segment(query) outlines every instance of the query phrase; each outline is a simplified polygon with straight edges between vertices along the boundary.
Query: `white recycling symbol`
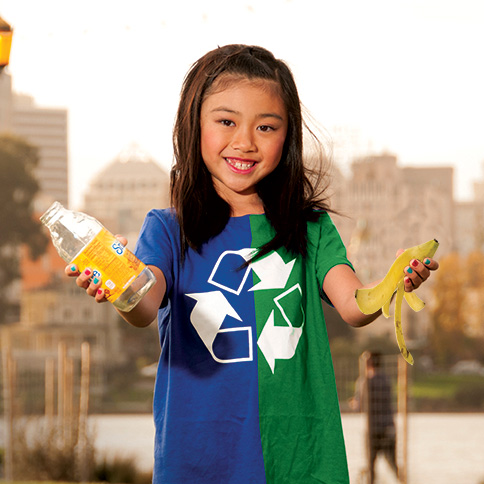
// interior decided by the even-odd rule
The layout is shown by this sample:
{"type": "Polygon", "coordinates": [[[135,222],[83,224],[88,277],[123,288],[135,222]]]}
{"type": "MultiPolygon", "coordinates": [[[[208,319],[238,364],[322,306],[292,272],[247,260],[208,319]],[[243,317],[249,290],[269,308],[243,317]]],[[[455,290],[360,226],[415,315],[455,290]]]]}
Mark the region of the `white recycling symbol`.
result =
{"type": "Polygon", "coordinates": [[[248,265],[237,287],[230,287],[216,280],[217,272],[224,257],[231,255],[241,257],[245,262],[250,259],[254,250],[245,248],[237,251],[225,251],[219,257],[208,279],[209,283],[221,289],[207,292],[186,294],[190,298],[195,299],[196,303],[190,316],[191,322],[202,341],[207,348],[214,360],[220,363],[233,363],[253,360],[252,341],[252,330],[250,326],[220,329],[227,315],[242,322],[241,318],[226,298],[222,290],[239,295],[252,269],[257,275],[260,281],[248,291],[257,291],[267,289],[279,289],[284,290],[274,300],[274,308],[271,312],[258,339],[257,343],[273,373],[276,359],[290,359],[294,356],[304,325],[304,312],[301,304],[302,292],[299,283],[287,289],[285,289],[296,259],[286,263],[276,251],[248,265]],[[228,332],[245,332],[247,336],[247,354],[237,358],[223,359],[216,356],[213,347],[214,341],[218,334],[228,332]],[[295,295],[299,303],[302,322],[296,326],[284,309],[284,299],[289,297],[293,300],[295,295]],[[279,326],[275,324],[275,311],[280,313],[287,326],[279,326]]]}

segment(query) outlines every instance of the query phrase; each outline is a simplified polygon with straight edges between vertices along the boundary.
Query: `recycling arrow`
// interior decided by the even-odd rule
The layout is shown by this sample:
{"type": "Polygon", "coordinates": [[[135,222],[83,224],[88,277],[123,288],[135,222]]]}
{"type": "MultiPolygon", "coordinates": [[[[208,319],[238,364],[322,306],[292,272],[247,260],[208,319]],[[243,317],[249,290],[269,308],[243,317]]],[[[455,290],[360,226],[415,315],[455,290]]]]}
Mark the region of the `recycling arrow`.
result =
{"type": "Polygon", "coordinates": [[[272,252],[271,254],[250,264],[250,266],[260,279],[260,282],[253,286],[249,291],[268,289],[281,289],[285,288],[295,262],[295,259],[287,263],[285,263],[281,256],[276,252],[272,252]]]}
{"type": "Polygon", "coordinates": [[[258,339],[258,345],[267,361],[273,374],[274,373],[275,363],[275,359],[289,359],[294,356],[299,340],[302,333],[303,327],[281,326],[275,326],[274,321],[274,309],[270,315],[258,339]]]}
{"type": "Polygon", "coordinates": [[[228,256],[233,256],[240,257],[242,260],[239,265],[241,265],[249,260],[254,253],[254,249],[244,248],[236,251],[228,250],[223,252],[219,257],[208,279],[209,283],[232,293],[239,295],[250,272],[250,264],[246,268],[237,288],[233,288],[215,280],[216,274],[223,259],[228,256]]]}
{"type": "Polygon", "coordinates": [[[215,360],[220,363],[232,363],[242,361],[250,361],[253,359],[252,350],[252,332],[250,326],[240,327],[234,328],[220,329],[226,317],[230,316],[240,321],[243,321],[220,290],[210,292],[186,294],[188,296],[197,301],[191,313],[190,318],[192,324],[203,342],[215,360]],[[216,356],[213,350],[213,344],[217,335],[224,332],[238,332],[243,331],[247,332],[248,344],[248,356],[240,358],[226,359],[221,359],[216,356]]]}

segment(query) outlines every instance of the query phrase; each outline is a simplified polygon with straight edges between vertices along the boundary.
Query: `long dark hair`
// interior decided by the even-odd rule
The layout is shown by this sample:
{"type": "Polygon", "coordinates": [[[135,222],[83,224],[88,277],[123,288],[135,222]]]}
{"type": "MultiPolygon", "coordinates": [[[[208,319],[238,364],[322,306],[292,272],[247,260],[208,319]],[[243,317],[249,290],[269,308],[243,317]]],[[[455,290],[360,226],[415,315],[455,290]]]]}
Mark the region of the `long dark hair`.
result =
{"type": "Polygon", "coordinates": [[[288,128],[282,156],[277,168],[257,185],[257,192],[263,204],[265,214],[275,230],[275,237],[259,249],[257,258],[281,247],[295,254],[306,255],[307,222],[316,220],[322,211],[330,211],[325,191],[326,186],[321,183],[325,171],[305,167],[303,161],[303,119],[300,99],[293,76],[288,66],[267,50],[261,47],[235,44],[221,47],[207,53],[192,65],[184,80],[173,135],[175,163],[171,171],[171,202],[176,211],[181,231],[182,257],[189,247],[199,251],[203,244],[223,230],[229,220],[231,212],[229,204],[218,195],[214,187],[211,176],[201,156],[200,141],[200,113],[202,103],[210,91],[216,79],[227,75],[253,80],[268,80],[276,83],[288,114],[288,128]]]}

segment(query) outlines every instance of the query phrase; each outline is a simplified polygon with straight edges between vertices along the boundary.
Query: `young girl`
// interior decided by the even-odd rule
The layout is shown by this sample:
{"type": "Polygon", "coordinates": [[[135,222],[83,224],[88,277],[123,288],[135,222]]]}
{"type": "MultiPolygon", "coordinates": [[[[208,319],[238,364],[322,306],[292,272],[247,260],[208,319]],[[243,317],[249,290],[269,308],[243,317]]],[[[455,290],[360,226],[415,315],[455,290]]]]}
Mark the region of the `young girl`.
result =
{"type": "MultiPolygon", "coordinates": [[[[350,326],[364,326],[380,315],[364,316],[355,303],[355,290],[363,286],[353,271],[342,242],[330,218],[327,202],[303,164],[303,122],[297,89],[289,68],[265,49],[256,46],[230,45],[210,51],[193,65],[184,82],[174,130],[175,163],[171,175],[172,209],[151,211],[146,217],[135,252],[156,274],[157,283],[131,312],[121,314],[129,323],[142,328],[158,317],[161,351],[154,396],[154,417],[156,425],[154,483],[167,484],[273,484],[348,483],[349,479],[333,369],[321,302],[322,297],[331,303],[350,326]]],[[[407,292],[417,288],[439,264],[429,259],[425,263],[414,261],[404,280],[407,292]]],[[[89,271],[80,274],[69,267],[66,271],[99,302],[105,301],[102,289],[91,281],[89,271]]]]}

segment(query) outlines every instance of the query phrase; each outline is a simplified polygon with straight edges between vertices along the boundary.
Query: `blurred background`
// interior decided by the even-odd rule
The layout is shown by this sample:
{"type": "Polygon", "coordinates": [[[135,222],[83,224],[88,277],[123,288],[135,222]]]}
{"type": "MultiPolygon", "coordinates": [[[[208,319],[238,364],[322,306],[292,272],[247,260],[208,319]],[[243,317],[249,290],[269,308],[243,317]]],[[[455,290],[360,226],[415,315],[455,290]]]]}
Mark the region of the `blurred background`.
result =
{"type": "MultiPolygon", "coordinates": [[[[367,282],[384,276],[399,249],[435,238],[441,243],[436,256],[442,267],[418,293],[428,306],[418,314],[404,307],[403,324],[407,344],[415,358],[415,365],[402,370],[391,318],[358,330],[346,327],[330,307],[325,308],[343,419],[352,483],[368,483],[365,409],[355,410],[351,404],[357,379],[366,378],[360,357],[366,351],[380,351],[392,384],[401,482],[479,484],[484,483],[484,353],[484,323],[484,144],[482,116],[484,75],[479,62],[484,41],[484,6],[479,0],[411,0],[404,2],[343,0],[339,2],[299,0],[175,2],[123,1],[0,0],[0,333],[2,357],[2,387],[0,437],[5,477],[23,478],[34,451],[43,446],[56,463],[51,463],[45,454],[37,465],[59,469],[52,479],[83,480],[90,461],[98,479],[143,483],[151,471],[153,430],[150,415],[155,365],[159,352],[155,325],[141,331],[121,322],[109,305],[86,304],[85,295],[63,277],[63,263],[37,221],[53,200],[96,217],[113,232],[125,234],[133,248],[145,214],[152,208],[168,207],[168,183],[172,157],[171,132],[183,76],[192,63],[209,50],[228,43],[260,44],[288,63],[294,73],[302,99],[332,161],[331,204],[341,215],[333,217],[360,277],[367,282]],[[49,440],[63,442],[60,452],[42,445],[49,440]]],[[[376,482],[397,482],[388,465],[379,459],[376,482]]]]}

